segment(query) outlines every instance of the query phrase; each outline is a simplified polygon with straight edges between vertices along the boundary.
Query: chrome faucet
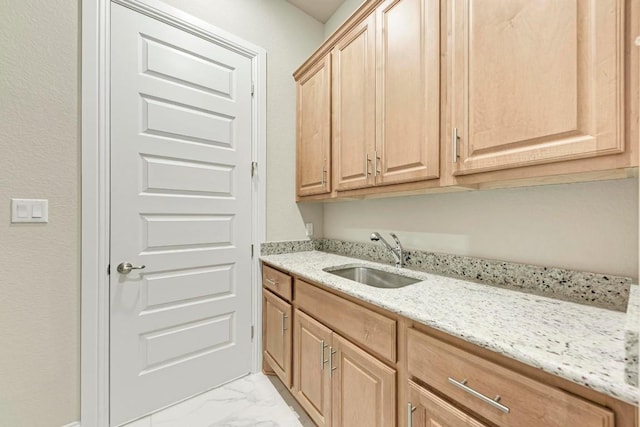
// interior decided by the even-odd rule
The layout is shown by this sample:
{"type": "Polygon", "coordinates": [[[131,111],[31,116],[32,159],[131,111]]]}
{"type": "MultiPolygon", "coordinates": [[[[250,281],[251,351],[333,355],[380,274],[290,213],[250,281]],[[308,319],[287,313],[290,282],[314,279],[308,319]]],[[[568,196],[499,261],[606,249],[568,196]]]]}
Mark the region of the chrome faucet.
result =
{"type": "Polygon", "coordinates": [[[399,239],[395,233],[389,233],[391,237],[395,240],[396,246],[394,249],[378,232],[373,232],[370,237],[371,241],[375,242],[380,241],[386,249],[387,249],[391,252],[396,262],[396,267],[400,268],[404,267],[405,261],[404,262],[403,248],[401,244],[399,239]]]}

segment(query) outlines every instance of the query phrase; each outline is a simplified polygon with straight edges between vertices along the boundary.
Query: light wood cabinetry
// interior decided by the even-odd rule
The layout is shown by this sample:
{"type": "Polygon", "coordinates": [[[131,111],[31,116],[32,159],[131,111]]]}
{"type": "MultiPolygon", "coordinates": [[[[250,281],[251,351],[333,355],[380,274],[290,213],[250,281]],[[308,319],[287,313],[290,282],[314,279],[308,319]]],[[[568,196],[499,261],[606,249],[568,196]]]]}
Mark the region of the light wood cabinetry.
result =
{"type": "Polygon", "coordinates": [[[292,309],[290,304],[282,300],[269,291],[264,288],[263,293],[264,332],[263,339],[263,345],[264,349],[263,354],[264,359],[287,387],[291,387],[292,340],[291,323],[292,315],[291,317],[292,309]]]}
{"type": "Polygon", "coordinates": [[[543,425],[547,427],[565,427],[570,425],[600,427],[615,427],[614,412],[553,387],[544,384],[455,347],[415,330],[409,329],[407,336],[408,371],[411,376],[417,378],[447,397],[500,427],[513,427],[543,425]]]}
{"type": "Polygon", "coordinates": [[[294,318],[294,339],[295,343],[294,354],[294,382],[293,391],[294,395],[316,424],[321,427],[331,425],[331,373],[328,365],[330,354],[330,345],[333,331],[296,308],[294,318]]]}
{"type": "Polygon", "coordinates": [[[327,55],[303,74],[297,81],[297,128],[296,187],[298,196],[307,196],[327,193],[331,192],[331,147],[330,122],[331,118],[330,101],[331,82],[330,75],[330,56],[327,55]]]}
{"type": "Polygon", "coordinates": [[[624,99],[623,95],[624,1],[604,0],[595,2],[540,0],[488,1],[474,8],[471,0],[450,0],[451,60],[449,93],[451,98],[452,130],[457,129],[458,158],[453,173],[459,175],[619,153],[624,152],[624,99]]]}
{"type": "Polygon", "coordinates": [[[515,0],[507,2],[488,0],[479,7],[474,0],[368,0],[293,74],[298,84],[298,200],[311,200],[467,190],[624,178],[637,175],[639,135],[640,51],[632,45],[640,29],[640,0],[515,0]]]}
{"type": "Polygon", "coordinates": [[[332,366],[335,370],[332,377],[332,427],[372,426],[381,427],[396,426],[396,371],[374,357],[338,335],[334,333],[332,341],[331,351],[335,351],[332,362],[332,366]]]}
{"type": "Polygon", "coordinates": [[[382,3],[375,11],[338,41],[332,51],[333,117],[333,145],[337,190],[342,191],[372,186],[439,178],[439,33],[439,2],[435,0],[389,0],[382,3]]]}
{"type": "Polygon", "coordinates": [[[335,179],[337,190],[345,190],[366,187],[374,184],[373,169],[373,154],[375,150],[375,44],[375,17],[372,15],[363,21],[343,37],[332,50],[332,85],[333,89],[332,106],[333,117],[332,126],[335,179]]]}
{"type": "MultiPolygon", "coordinates": [[[[265,337],[263,345],[266,364],[274,370],[318,426],[358,427],[362,425],[384,427],[399,425],[454,427],[526,427],[530,426],[561,427],[571,426],[598,427],[638,427],[638,408],[621,401],[464,341],[359,300],[294,277],[292,288],[283,287],[293,297],[290,304],[264,287],[263,313],[265,337]],[[287,350],[286,332],[292,329],[293,351],[287,350]]],[[[293,278],[285,272],[264,265],[263,278],[273,278],[279,274],[281,284],[293,278]]]]}
{"type": "Polygon", "coordinates": [[[408,384],[409,391],[408,396],[409,399],[407,416],[411,421],[407,424],[412,427],[489,427],[488,425],[481,422],[410,380],[409,379],[408,384]]]}
{"type": "Polygon", "coordinates": [[[379,164],[379,171],[374,171],[377,184],[389,184],[439,178],[440,62],[440,0],[386,0],[376,9],[377,39],[377,116],[376,150],[373,154],[379,164]]]}
{"type": "MultiPolygon", "coordinates": [[[[310,284],[296,279],[294,326],[294,353],[293,357],[294,375],[293,394],[318,426],[348,427],[361,425],[387,427],[396,425],[396,371],[369,353],[338,334],[330,325],[334,325],[342,331],[359,331],[362,324],[371,322],[375,325],[378,314],[345,300],[339,301],[326,299],[325,292],[310,284]],[[353,304],[353,306],[338,305],[334,311],[325,310],[335,302],[353,304]],[[303,311],[309,308],[316,308],[310,310],[322,323],[303,311]],[[336,317],[335,314],[346,310],[347,317],[336,317]],[[360,324],[352,328],[352,322],[360,324]]],[[[366,333],[373,335],[378,326],[373,327],[366,333]]],[[[393,345],[395,350],[395,334],[393,345]]]]}

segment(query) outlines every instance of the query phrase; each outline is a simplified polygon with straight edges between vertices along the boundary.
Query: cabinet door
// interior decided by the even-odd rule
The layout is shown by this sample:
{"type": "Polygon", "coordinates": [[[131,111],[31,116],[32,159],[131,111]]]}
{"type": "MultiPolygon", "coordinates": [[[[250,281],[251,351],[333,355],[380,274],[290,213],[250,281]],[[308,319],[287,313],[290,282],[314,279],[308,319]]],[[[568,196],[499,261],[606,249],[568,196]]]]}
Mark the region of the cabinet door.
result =
{"type": "Polygon", "coordinates": [[[303,196],[321,194],[330,192],[330,154],[331,150],[330,119],[330,92],[331,88],[330,73],[330,56],[328,55],[297,80],[297,157],[296,161],[297,171],[297,196],[303,196]]]}
{"type": "Polygon", "coordinates": [[[335,353],[331,355],[332,364],[332,427],[368,426],[375,427],[391,427],[396,425],[396,371],[386,365],[348,341],[334,333],[332,344],[332,348],[335,353]]]}
{"type": "Polygon", "coordinates": [[[408,416],[411,417],[408,425],[415,427],[427,427],[431,426],[446,427],[488,427],[486,424],[482,423],[414,383],[415,382],[409,381],[409,401],[408,416]]]}
{"type": "Polygon", "coordinates": [[[291,388],[292,339],[291,322],[291,305],[282,300],[267,290],[263,290],[264,332],[264,358],[285,385],[291,388]]]}
{"type": "Polygon", "coordinates": [[[305,409],[316,424],[321,427],[331,425],[331,382],[330,373],[327,365],[330,349],[332,334],[331,330],[300,311],[296,309],[294,316],[294,394],[301,405],[305,409]]]}
{"type": "Polygon", "coordinates": [[[377,154],[380,158],[380,172],[376,178],[377,185],[430,179],[439,177],[440,81],[440,21],[439,0],[388,0],[377,7],[377,60],[379,72],[377,78],[377,154]]]}
{"type": "Polygon", "coordinates": [[[458,175],[617,153],[624,151],[623,124],[623,72],[624,0],[581,1],[577,0],[449,0],[451,26],[450,103],[452,110],[451,143],[456,144],[452,130],[457,129],[459,154],[454,173],[458,175]]]}
{"type": "Polygon", "coordinates": [[[338,41],[332,52],[333,116],[333,139],[337,190],[343,190],[366,187],[374,183],[373,176],[375,141],[375,19],[373,14],[338,41]]]}

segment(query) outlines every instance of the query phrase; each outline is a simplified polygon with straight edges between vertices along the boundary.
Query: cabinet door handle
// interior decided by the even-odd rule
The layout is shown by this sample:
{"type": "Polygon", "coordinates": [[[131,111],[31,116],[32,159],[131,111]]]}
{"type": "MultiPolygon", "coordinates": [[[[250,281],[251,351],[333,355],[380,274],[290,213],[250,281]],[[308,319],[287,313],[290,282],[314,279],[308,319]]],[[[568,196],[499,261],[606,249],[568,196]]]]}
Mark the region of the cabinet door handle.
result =
{"type": "Polygon", "coordinates": [[[324,159],[322,169],[321,185],[324,186],[326,183],[326,171],[327,173],[326,164],[326,159],[324,159]]]}
{"type": "Polygon", "coordinates": [[[452,133],[452,143],[453,159],[453,163],[457,163],[458,157],[459,157],[458,148],[458,140],[459,140],[457,127],[456,129],[454,126],[452,133]]]}
{"type": "Polygon", "coordinates": [[[288,317],[286,314],[282,313],[281,324],[281,331],[282,335],[284,335],[286,330],[287,330],[286,325],[286,320],[288,317]]]}
{"type": "Polygon", "coordinates": [[[411,402],[409,402],[407,408],[407,425],[408,427],[412,427],[412,414],[416,409],[417,408],[412,406],[411,402]]]}
{"type": "Polygon", "coordinates": [[[330,375],[332,375],[334,370],[335,370],[338,368],[333,366],[333,355],[337,353],[336,352],[333,348],[334,347],[329,347],[330,351],[329,352],[329,365],[330,375]]]}
{"type": "Polygon", "coordinates": [[[272,285],[274,285],[274,286],[278,284],[278,281],[268,278],[266,278],[265,281],[272,285]]]}
{"type": "Polygon", "coordinates": [[[365,177],[368,177],[366,176],[371,175],[371,173],[369,170],[369,164],[370,160],[368,156],[368,153],[366,153],[365,156],[365,177]]]}
{"type": "Polygon", "coordinates": [[[475,397],[505,413],[509,413],[510,409],[506,406],[499,403],[501,396],[498,395],[493,399],[484,395],[481,393],[466,385],[467,384],[467,380],[458,381],[448,376],[448,381],[452,384],[475,397]]]}
{"type": "Polygon", "coordinates": [[[378,177],[377,176],[382,173],[378,170],[378,165],[380,160],[382,159],[378,155],[376,150],[374,153],[374,177],[378,177]]]}
{"type": "Polygon", "coordinates": [[[324,365],[330,360],[326,359],[325,358],[325,349],[330,346],[326,345],[324,340],[321,340],[320,346],[320,350],[321,358],[320,356],[321,366],[321,371],[325,370],[324,369],[324,365]]]}

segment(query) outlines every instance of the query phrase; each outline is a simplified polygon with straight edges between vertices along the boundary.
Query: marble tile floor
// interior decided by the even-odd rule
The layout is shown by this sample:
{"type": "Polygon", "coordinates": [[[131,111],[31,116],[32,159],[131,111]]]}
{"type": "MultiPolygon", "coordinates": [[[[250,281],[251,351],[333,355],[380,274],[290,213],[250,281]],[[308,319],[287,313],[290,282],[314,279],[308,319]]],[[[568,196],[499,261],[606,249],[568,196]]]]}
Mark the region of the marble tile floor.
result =
{"type": "Polygon", "coordinates": [[[124,427],[309,427],[314,426],[305,413],[297,404],[282,384],[276,379],[271,380],[261,372],[240,379],[170,407],[144,418],[128,424],[124,427]],[[292,403],[284,402],[288,398],[292,403]]]}

